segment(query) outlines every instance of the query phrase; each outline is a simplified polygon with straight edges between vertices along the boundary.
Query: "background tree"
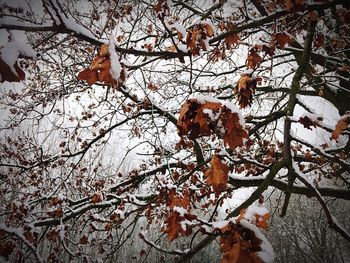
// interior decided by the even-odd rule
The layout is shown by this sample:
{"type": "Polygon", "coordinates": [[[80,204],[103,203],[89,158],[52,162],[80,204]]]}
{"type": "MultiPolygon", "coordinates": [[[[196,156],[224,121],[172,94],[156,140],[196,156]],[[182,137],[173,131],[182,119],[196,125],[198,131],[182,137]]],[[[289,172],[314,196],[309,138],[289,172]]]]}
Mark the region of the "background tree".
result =
{"type": "MultiPolygon", "coordinates": [[[[272,212],[269,231],[266,233],[268,238],[273,245],[276,255],[275,262],[347,262],[349,257],[349,242],[345,242],[336,232],[331,230],[327,225],[327,220],[324,213],[317,204],[317,200],[309,199],[304,196],[300,196],[294,195],[291,200],[288,213],[292,216],[287,216],[282,218],[272,212]]],[[[332,212],[339,220],[343,224],[347,224],[347,204],[340,200],[333,200],[329,199],[327,203],[332,205],[332,212]]],[[[278,200],[273,194],[272,203],[274,206],[278,200]]]]}
{"type": "Polygon", "coordinates": [[[277,204],[281,216],[287,215],[291,195],[304,195],[315,199],[324,213],[327,223],[345,242],[350,240],[345,226],[332,215],[333,203],[326,203],[325,198],[350,199],[349,180],[349,97],[349,8],[343,1],[197,1],[85,1],[29,0],[24,2],[6,1],[1,4],[1,57],[0,62],[2,115],[0,161],[1,170],[0,255],[10,261],[66,262],[71,261],[94,262],[103,261],[118,262],[121,258],[138,261],[171,260],[188,261],[216,240],[222,262],[272,262],[274,257],[271,245],[261,232],[268,227],[269,212],[264,206],[264,192],[270,187],[283,191],[283,202],[277,204]],[[237,206],[233,204],[242,191],[246,197],[237,206]]]}

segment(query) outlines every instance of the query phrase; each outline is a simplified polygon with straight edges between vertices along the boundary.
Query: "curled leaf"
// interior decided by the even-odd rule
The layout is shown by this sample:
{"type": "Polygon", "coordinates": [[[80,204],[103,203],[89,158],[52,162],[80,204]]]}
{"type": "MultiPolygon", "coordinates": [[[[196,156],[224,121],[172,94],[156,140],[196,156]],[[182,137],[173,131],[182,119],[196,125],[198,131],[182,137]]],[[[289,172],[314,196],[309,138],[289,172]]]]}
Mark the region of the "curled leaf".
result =
{"type": "Polygon", "coordinates": [[[347,128],[350,123],[350,114],[348,113],[345,117],[341,118],[336,125],[335,129],[334,130],[331,135],[331,139],[337,140],[342,132],[347,128]]]}
{"type": "Polygon", "coordinates": [[[213,187],[216,194],[218,194],[226,189],[228,179],[228,175],[229,167],[224,163],[223,163],[217,155],[213,155],[210,163],[211,167],[205,172],[206,182],[213,187]]]}
{"type": "Polygon", "coordinates": [[[234,93],[238,102],[240,106],[240,108],[244,108],[248,106],[251,106],[253,99],[253,95],[255,92],[256,87],[257,83],[257,79],[253,79],[251,76],[247,75],[242,75],[240,79],[238,81],[236,87],[235,85],[234,93]]]}
{"type": "Polygon", "coordinates": [[[208,136],[215,134],[224,139],[224,143],[233,149],[238,146],[242,146],[244,142],[244,139],[248,137],[248,134],[240,123],[240,118],[237,112],[232,112],[230,108],[227,107],[219,102],[214,102],[210,101],[200,102],[195,99],[190,99],[183,104],[180,110],[180,115],[177,124],[178,132],[181,137],[186,136],[192,140],[204,136],[208,136]]]}
{"type": "Polygon", "coordinates": [[[186,219],[185,217],[180,215],[178,211],[173,211],[167,218],[165,221],[166,226],[163,231],[166,233],[169,241],[173,241],[175,239],[180,235],[186,236],[190,234],[192,232],[191,228],[188,228],[184,229],[181,223],[183,221],[186,219]]]}

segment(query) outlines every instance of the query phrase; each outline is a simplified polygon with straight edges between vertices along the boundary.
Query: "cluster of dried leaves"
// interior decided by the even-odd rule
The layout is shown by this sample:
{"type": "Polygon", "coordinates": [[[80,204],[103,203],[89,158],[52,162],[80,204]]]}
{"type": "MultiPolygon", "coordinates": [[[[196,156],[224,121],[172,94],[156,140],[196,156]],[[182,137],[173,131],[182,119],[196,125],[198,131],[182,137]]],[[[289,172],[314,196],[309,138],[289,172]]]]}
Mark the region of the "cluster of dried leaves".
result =
{"type": "Polygon", "coordinates": [[[260,246],[261,240],[255,236],[254,232],[251,230],[243,227],[239,224],[228,224],[223,228],[219,229],[219,232],[222,234],[220,238],[220,249],[223,254],[221,261],[221,263],[262,263],[263,261],[257,256],[256,252],[261,250],[260,246]]]}
{"type": "Polygon", "coordinates": [[[214,36],[214,31],[212,27],[209,24],[205,23],[202,23],[195,25],[191,30],[187,31],[186,40],[186,44],[192,55],[199,55],[201,47],[204,51],[208,51],[207,46],[205,43],[206,40],[208,44],[208,38],[214,36]]]}
{"type": "Polygon", "coordinates": [[[210,163],[211,167],[205,172],[206,182],[213,187],[214,190],[216,194],[218,194],[226,189],[228,179],[228,175],[229,167],[224,163],[223,163],[218,155],[213,155],[210,163]]]}
{"type": "MultiPolygon", "coordinates": [[[[230,48],[233,46],[235,46],[240,40],[240,36],[237,34],[230,34],[229,36],[225,37],[224,41],[227,47],[230,48]]],[[[222,24],[220,29],[223,31],[230,31],[234,29],[235,27],[235,26],[231,21],[227,21],[227,22],[222,24]]],[[[220,28],[220,25],[219,26],[220,28]]]]}
{"type": "Polygon", "coordinates": [[[78,74],[78,79],[87,81],[90,86],[99,81],[99,82],[116,87],[122,84],[125,80],[127,76],[126,69],[121,62],[122,67],[120,73],[120,78],[117,80],[112,77],[111,70],[111,62],[109,50],[109,46],[106,44],[102,44],[99,51],[98,55],[93,59],[89,68],[85,69],[78,74]]]}
{"type": "MultiPolygon", "coordinates": [[[[261,251],[261,241],[255,234],[252,230],[242,226],[240,222],[245,218],[246,209],[242,209],[237,219],[235,224],[231,222],[224,227],[219,229],[218,230],[221,235],[220,242],[220,248],[223,254],[222,258],[221,263],[260,263],[264,262],[257,256],[256,252],[261,251]]],[[[260,228],[267,229],[268,225],[267,221],[270,217],[270,213],[266,213],[265,215],[261,215],[255,214],[255,220],[247,220],[254,224],[260,228]]]]}
{"type": "Polygon", "coordinates": [[[305,127],[303,128],[306,128],[312,130],[311,126],[316,127],[320,126],[319,125],[318,121],[313,120],[308,117],[309,116],[303,116],[305,117],[300,117],[298,121],[300,123],[305,127]]]}
{"type": "Polygon", "coordinates": [[[184,227],[182,223],[186,220],[191,221],[197,218],[195,215],[192,215],[188,213],[183,214],[182,216],[178,211],[174,210],[173,212],[169,214],[169,215],[165,221],[166,226],[163,230],[167,235],[169,241],[173,241],[175,239],[180,235],[185,236],[192,234],[192,229],[193,228],[188,225],[185,226],[184,227]]]}
{"type": "Polygon", "coordinates": [[[182,106],[180,110],[180,115],[177,124],[179,134],[181,137],[186,136],[193,140],[200,137],[215,134],[224,139],[224,144],[229,146],[232,150],[238,146],[242,146],[244,143],[244,139],[248,137],[248,134],[241,124],[238,113],[232,112],[229,108],[222,104],[217,102],[206,102],[202,103],[195,99],[188,99],[182,106]]]}
{"type": "Polygon", "coordinates": [[[261,78],[254,78],[250,75],[246,74],[243,74],[238,81],[234,89],[234,94],[240,106],[240,108],[246,108],[247,106],[251,106],[253,99],[253,95],[255,92],[255,88],[256,90],[257,83],[261,81],[261,78]]]}

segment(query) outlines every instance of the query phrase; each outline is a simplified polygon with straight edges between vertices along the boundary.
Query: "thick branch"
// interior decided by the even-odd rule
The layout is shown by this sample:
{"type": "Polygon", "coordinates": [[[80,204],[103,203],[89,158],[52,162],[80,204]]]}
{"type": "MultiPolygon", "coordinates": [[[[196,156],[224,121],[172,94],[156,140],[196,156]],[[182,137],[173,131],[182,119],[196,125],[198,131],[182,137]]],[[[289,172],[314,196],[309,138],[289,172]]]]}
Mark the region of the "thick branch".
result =
{"type": "MultiPolygon", "coordinates": [[[[288,190],[292,193],[297,194],[304,195],[308,197],[312,197],[316,195],[312,192],[310,192],[309,188],[305,187],[305,186],[293,184],[292,187],[288,188],[288,183],[278,179],[272,180],[270,185],[282,191],[286,191],[288,190]]],[[[331,197],[338,198],[346,200],[350,200],[350,189],[335,188],[329,187],[317,187],[316,189],[320,192],[322,196],[326,196],[331,197]]],[[[256,187],[263,183],[264,178],[246,178],[230,177],[228,182],[238,188],[243,187],[256,187]]]]}
{"type": "MultiPolygon", "coordinates": [[[[296,97],[298,92],[300,88],[300,82],[306,70],[306,66],[307,66],[309,62],[312,45],[313,38],[317,22],[311,20],[308,24],[307,33],[305,41],[304,50],[299,66],[293,78],[291,86],[291,91],[286,111],[286,116],[293,116],[294,109],[297,101],[296,97]]],[[[286,159],[288,163],[289,174],[288,175],[288,186],[289,186],[285,194],[285,199],[282,208],[281,212],[281,216],[284,216],[286,213],[288,205],[291,195],[291,191],[289,188],[292,188],[295,178],[292,168],[291,141],[290,131],[291,129],[291,120],[287,117],[284,122],[284,145],[283,152],[286,159]]]]}

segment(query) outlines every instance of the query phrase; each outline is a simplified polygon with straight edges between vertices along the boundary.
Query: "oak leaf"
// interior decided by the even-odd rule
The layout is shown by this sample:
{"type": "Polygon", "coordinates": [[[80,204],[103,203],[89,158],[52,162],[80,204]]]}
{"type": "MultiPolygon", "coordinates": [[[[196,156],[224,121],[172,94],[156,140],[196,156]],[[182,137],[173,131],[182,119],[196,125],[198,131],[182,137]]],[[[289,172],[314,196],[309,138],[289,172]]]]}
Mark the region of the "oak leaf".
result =
{"type": "Polygon", "coordinates": [[[288,34],[284,32],[280,32],[273,35],[272,40],[273,42],[277,42],[281,49],[284,49],[286,45],[291,43],[292,41],[293,43],[293,38],[288,34]]]}
{"type": "Polygon", "coordinates": [[[268,226],[268,222],[267,222],[270,217],[270,215],[271,214],[267,213],[263,215],[255,214],[255,225],[260,228],[267,229],[269,225],[268,226]]]}
{"type": "Polygon", "coordinates": [[[224,163],[223,163],[217,155],[213,155],[210,163],[211,167],[205,172],[206,182],[213,187],[214,190],[216,194],[218,194],[226,189],[228,179],[228,175],[229,167],[224,163]]]}
{"type": "Polygon", "coordinates": [[[245,129],[241,126],[239,121],[239,117],[237,113],[234,113],[230,112],[227,108],[221,112],[221,119],[222,123],[225,128],[224,140],[224,144],[229,146],[231,149],[235,149],[238,146],[243,146],[244,144],[244,138],[248,138],[248,134],[245,129]]]}
{"type": "Polygon", "coordinates": [[[78,75],[78,80],[86,80],[90,86],[98,81],[108,85],[121,85],[125,80],[127,78],[125,68],[123,63],[121,63],[122,69],[121,67],[120,75],[119,79],[114,79],[111,74],[111,63],[109,51],[109,46],[106,44],[102,44],[99,49],[99,53],[92,61],[89,68],[82,70],[78,75]]]}
{"type": "Polygon", "coordinates": [[[83,245],[87,245],[89,242],[88,237],[85,235],[84,235],[80,238],[79,243],[83,245]]]}
{"type": "Polygon", "coordinates": [[[151,91],[155,91],[158,90],[158,86],[154,83],[150,82],[149,84],[148,82],[147,88],[151,90],[151,91]]]}
{"type": "Polygon", "coordinates": [[[103,44],[100,46],[99,55],[101,57],[108,57],[110,55],[109,52],[109,45],[105,44],[103,44]]]}
{"type": "Polygon", "coordinates": [[[248,56],[246,60],[246,66],[250,69],[254,69],[258,66],[259,66],[263,59],[257,52],[257,50],[255,47],[249,50],[248,56]]]}
{"type": "Polygon", "coordinates": [[[304,127],[305,128],[312,130],[311,126],[317,127],[318,126],[319,126],[318,122],[310,119],[308,116],[303,116],[305,117],[300,117],[298,121],[300,122],[298,123],[301,123],[304,127]]]}
{"type": "Polygon", "coordinates": [[[251,76],[247,75],[242,75],[240,79],[238,81],[234,89],[234,94],[240,106],[240,108],[244,108],[248,106],[251,106],[253,99],[253,95],[255,92],[256,87],[257,83],[257,79],[253,79],[251,76]]]}
{"type": "Polygon", "coordinates": [[[97,81],[98,81],[98,75],[96,70],[92,70],[88,68],[86,69],[85,69],[78,74],[78,79],[81,80],[86,80],[88,84],[89,85],[91,86],[93,84],[97,81]]]}
{"type": "Polygon", "coordinates": [[[350,114],[346,114],[348,115],[340,119],[336,125],[335,129],[334,130],[331,135],[331,139],[337,140],[342,132],[347,128],[350,122],[350,114]]]}
{"type": "Polygon", "coordinates": [[[99,71],[98,76],[100,82],[104,82],[106,84],[112,84],[114,80],[110,72],[111,68],[111,63],[110,59],[106,59],[101,63],[99,71]]]}
{"type": "Polygon", "coordinates": [[[220,262],[221,263],[234,263],[238,262],[240,255],[240,238],[239,234],[235,231],[230,233],[229,233],[220,237],[220,249],[223,254],[222,258],[220,262]]]}
{"type": "Polygon", "coordinates": [[[176,195],[176,193],[175,189],[171,189],[170,191],[169,189],[169,207],[171,208],[178,207],[182,207],[185,209],[189,208],[190,204],[189,194],[188,191],[185,191],[184,195],[183,193],[183,196],[176,195]]]}
{"type": "Polygon", "coordinates": [[[214,31],[211,25],[206,23],[204,23],[200,25],[205,29],[205,35],[209,37],[215,36],[214,35],[214,31]]]}
{"type": "Polygon", "coordinates": [[[13,251],[16,246],[13,242],[9,241],[7,241],[5,242],[6,239],[2,239],[2,242],[0,244],[0,256],[1,256],[7,260],[8,260],[10,255],[11,255],[13,251]]]}
{"type": "Polygon", "coordinates": [[[324,46],[325,40],[325,38],[323,34],[320,33],[315,36],[315,40],[313,44],[314,47],[318,49],[319,48],[323,46],[324,46]]]}
{"type": "Polygon", "coordinates": [[[181,222],[185,220],[185,217],[180,215],[177,211],[173,211],[168,217],[165,221],[166,226],[164,230],[163,230],[167,235],[169,241],[172,241],[178,237],[178,235],[180,235],[187,236],[187,235],[191,234],[192,231],[191,228],[189,228],[183,229],[181,222]]]}
{"type": "Polygon", "coordinates": [[[168,1],[163,0],[159,0],[155,6],[154,7],[155,12],[156,10],[157,16],[158,18],[162,20],[165,16],[169,10],[169,8],[167,2],[168,1]]]}
{"type": "Polygon", "coordinates": [[[52,197],[48,202],[50,206],[54,206],[59,205],[62,203],[62,200],[57,197],[52,197]]]}
{"type": "Polygon", "coordinates": [[[91,202],[94,204],[101,202],[102,202],[102,198],[101,194],[97,193],[95,193],[91,198],[91,202]]]}
{"type": "Polygon", "coordinates": [[[180,110],[180,115],[177,124],[178,132],[181,137],[186,136],[190,139],[193,140],[200,137],[215,134],[224,139],[224,144],[233,149],[238,146],[242,146],[245,138],[249,136],[240,123],[239,115],[235,112],[231,112],[231,110],[219,102],[214,102],[208,101],[204,102],[200,102],[195,99],[190,99],[183,104],[180,110]]]}
{"type": "Polygon", "coordinates": [[[206,102],[203,104],[194,99],[190,99],[183,104],[180,110],[180,115],[177,124],[180,136],[188,135],[190,139],[195,139],[201,136],[207,136],[212,134],[210,121],[206,112],[204,111],[207,110],[218,111],[222,105],[220,103],[206,102]]]}
{"type": "Polygon", "coordinates": [[[62,208],[60,207],[56,209],[56,210],[51,213],[50,212],[51,216],[59,218],[63,217],[63,213],[64,215],[62,208]]]}
{"type": "Polygon", "coordinates": [[[240,39],[240,36],[237,34],[232,34],[232,35],[225,37],[224,41],[229,48],[232,46],[233,46],[239,43],[240,39]]]}
{"type": "Polygon", "coordinates": [[[194,26],[192,30],[187,31],[186,38],[186,44],[192,55],[199,55],[200,51],[200,49],[202,49],[207,52],[207,46],[204,41],[207,41],[208,37],[212,37],[214,35],[214,31],[210,24],[205,23],[201,23],[194,26]]]}
{"type": "Polygon", "coordinates": [[[262,44],[260,45],[255,45],[256,49],[260,51],[265,52],[265,55],[269,55],[271,57],[274,55],[275,51],[275,46],[272,44],[268,45],[262,44]]]}
{"type": "MultiPolygon", "coordinates": [[[[225,37],[224,41],[228,48],[237,44],[240,40],[240,36],[237,34],[232,34],[226,37],[225,37]]],[[[229,31],[233,30],[235,26],[232,22],[228,22],[226,26],[226,30],[229,31]]]]}
{"type": "Polygon", "coordinates": [[[193,100],[188,100],[181,106],[180,111],[180,115],[177,122],[177,126],[179,133],[180,136],[187,135],[189,134],[189,138],[191,138],[195,139],[200,134],[197,131],[195,136],[193,131],[195,127],[193,127],[193,120],[197,113],[197,110],[200,104],[193,100]]]}
{"type": "Polygon", "coordinates": [[[260,246],[261,240],[257,238],[251,230],[244,228],[240,225],[234,225],[228,224],[223,228],[219,230],[223,234],[220,238],[220,249],[223,255],[220,263],[262,263],[262,261],[256,254],[256,252],[261,250],[260,246]]]}

